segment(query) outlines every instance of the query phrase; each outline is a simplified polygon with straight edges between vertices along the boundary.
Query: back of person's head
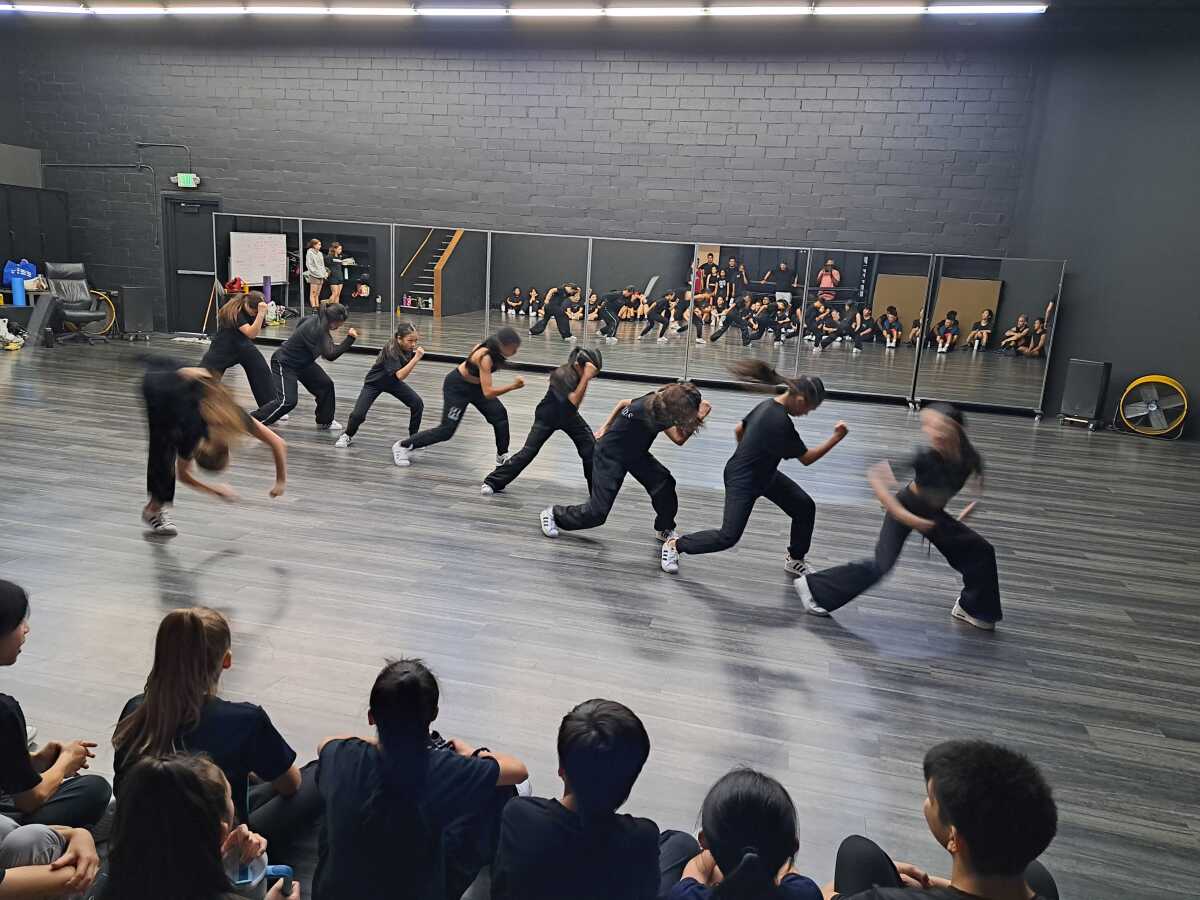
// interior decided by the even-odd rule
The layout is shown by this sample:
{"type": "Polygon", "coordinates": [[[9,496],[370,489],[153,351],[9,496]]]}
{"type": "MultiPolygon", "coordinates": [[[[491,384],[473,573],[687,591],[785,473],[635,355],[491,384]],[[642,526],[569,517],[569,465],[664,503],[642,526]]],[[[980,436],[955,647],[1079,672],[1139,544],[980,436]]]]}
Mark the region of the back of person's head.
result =
{"type": "Polygon", "coordinates": [[[142,759],[128,771],[114,817],[109,856],[107,897],[122,900],[211,900],[233,889],[222,862],[221,844],[234,823],[228,785],[220,769],[205,756],[157,755],[142,759]]]}
{"type": "Polygon", "coordinates": [[[798,849],[796,810],[790,795],[778,781],[751,768],[733,770],[716,782],[706,796],[701,813],[702,843],[711,853],[725,877],[712,895],[723,900],[765,900],[779,895],[775,880],[780,868],[794,856],[798,849]]]}
{"type": "Polygon", "coordinates": [[[660,388],[651,396],[647,410],[654,422],[663,427],[678,427],[686,434],[692,434],[704,424],[699,415],[702,396],[699,388],[693,382],[676,382],[660,388]]]}
{"type": "Polygon", "coordinates": [[[401,659],[387,662],[377,677],[370,693],[369,708],[371,719],[377,730],[387,763],[386,776],[391,787],[404,791],[415,789],[423,780],[425,772],[424,759],[428,749],[430,725],[437,718],[440,694],[437,680],[421,659],[401,659]]]}
{"type": "Polygon", "coordinates": [[[224,384],[212,376],[198,379],[200,383],[200,413],[205,422],[208,434],[197,445],[193,458],[197,465],[208,471],[222,471],[227,467],[230,459],[230,446],[239,438],[247,433],[247,415],[224,384]]]}
{"type": "Polygon", "coordinates": [[[924,773],[927,786],[926,819],[936,838],[947,847],[952,840],[958,845],[950,852],[956,852],[974,874],[986,877],[1015,877],[1023,874],[1028,864],[1039,857],[1053,840],[1057,829],[1057,812],[1051,789],[1036,766],[1024,755],[995,744],[977,740],[947,741],[932,748],[925,756],[924,773]]]}
{"type": "Polygon", "coordinates": [[[803,396],[808,411],[820,406],[826,396],[826,390],[822,379],[816,376],[803,375],[795,377],[784,376],[763,360],[749,359],[733,363],[728,369],[739,380],[766,385],[781,386],[787,394],[803,396]]]}
{"type": "Polygon", "coordinates": [[[250,312],[256,311],[258,304],[266,302],[264,293],[258,291],[251,291],[245,294],[237,294],[230,297],[219,309],[217,315],[219,328],[238,328],[238,318],[244,310],[250,312]]]}
{"type": "Polygon", "coordinates": [[[12,582],[0,579],[0,665],[13,665],[19,656],[26,637],[27,630],[23,627],[29,614],[29,597],[23,588],[12,582]]]}
{"type": "Polygon", "coordinates": [[[617,702],[603,699],[593,699],[581,703],[564,716],[558,734],[557,747],[560,767],[581,814],[585,819],[613,813],[624,804],[649,755],[651,742],[642,722],[629,708],[617,702]]]}
{"type": "Polygon", "coordinates": [[[113,736],[114,747],[127,753],[130,759],[171,752],[177,735],[199,723],[205,702],[215,692],[231,646],[231,634],[228,622],[219,612],[203,606],[170,611],[160,623],[156,639],[153,665],[145,685],[143,702],[134,712],[118,723],[113,736]]]}
{"type": "Polygon", "coordinates": [[[337,303],[326,303],[321,308],[320,314],[327,327],[331,327],[339,325],[347,320],[348,316],[348,310],[343,304],[337,303]]]}

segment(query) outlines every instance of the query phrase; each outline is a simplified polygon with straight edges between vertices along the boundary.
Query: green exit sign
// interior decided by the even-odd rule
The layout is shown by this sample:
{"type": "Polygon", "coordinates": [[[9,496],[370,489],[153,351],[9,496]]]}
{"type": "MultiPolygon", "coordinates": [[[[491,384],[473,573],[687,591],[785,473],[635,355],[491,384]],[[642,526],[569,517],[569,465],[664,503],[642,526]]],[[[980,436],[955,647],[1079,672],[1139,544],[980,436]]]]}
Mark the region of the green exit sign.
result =
{"type": "Polygon", "coordinates": [[[193,173],[178,173],[175,178],[176,183],[179,188],[198,188],[200,181],[199,176],[193,173]]]}

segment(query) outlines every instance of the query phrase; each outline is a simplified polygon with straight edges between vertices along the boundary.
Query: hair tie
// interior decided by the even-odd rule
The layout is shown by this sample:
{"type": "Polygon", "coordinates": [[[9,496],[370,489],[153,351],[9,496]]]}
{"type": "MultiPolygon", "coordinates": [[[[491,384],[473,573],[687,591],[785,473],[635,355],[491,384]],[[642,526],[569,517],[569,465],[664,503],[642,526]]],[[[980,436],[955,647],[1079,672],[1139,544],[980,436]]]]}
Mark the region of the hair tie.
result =
{"type": "Polygon", "coordinates": [[[751,855],[758,856],[760,855],[758,848],[753,846],[749,846],[742,848],[741,855],[743,859],[747,856],[751,855]]]}

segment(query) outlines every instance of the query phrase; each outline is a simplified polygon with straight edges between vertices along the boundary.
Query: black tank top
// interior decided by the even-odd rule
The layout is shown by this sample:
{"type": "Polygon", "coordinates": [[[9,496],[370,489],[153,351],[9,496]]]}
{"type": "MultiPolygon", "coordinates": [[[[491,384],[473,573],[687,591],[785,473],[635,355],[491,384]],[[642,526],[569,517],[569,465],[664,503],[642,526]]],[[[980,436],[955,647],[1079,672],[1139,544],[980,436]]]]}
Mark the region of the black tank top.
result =
{"type": "Polygon", "coordinates": [[[503,366],[503,356],[498,362],[497,355],[485,344],[479,344],[473,349],[464,362],[464,365],[468,375],[475,378],[480,378],[479,366],[474,360],[475,354],[482,349],[486,351],[486,355],[491,359],[493,373],[503,366]]]}

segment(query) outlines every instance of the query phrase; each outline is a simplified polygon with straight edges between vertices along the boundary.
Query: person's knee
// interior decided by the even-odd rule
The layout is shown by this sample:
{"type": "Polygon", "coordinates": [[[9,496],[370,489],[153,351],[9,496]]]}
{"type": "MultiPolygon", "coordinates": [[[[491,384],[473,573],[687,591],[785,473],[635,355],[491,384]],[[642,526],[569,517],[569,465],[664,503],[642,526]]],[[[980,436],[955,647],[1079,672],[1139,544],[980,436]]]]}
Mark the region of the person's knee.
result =
{"type": "Polygon", "coordinates": [[[75,789],[80,807],[85,813],[81,818],[88,823],[98,822],[104,816],[112,796],[112,787],[106,779],[98,775],[84,775],[72,780],[76,785],[75,789]]]}
{"type": "Polygon", "coordinates": [[[47,865],[62,855],[65,848],[64,842],[58,833],[48,826],[42,825],[24,825],[9,833],[0,845],[0,868],[6,869],[26,866],[47,865]]]}

